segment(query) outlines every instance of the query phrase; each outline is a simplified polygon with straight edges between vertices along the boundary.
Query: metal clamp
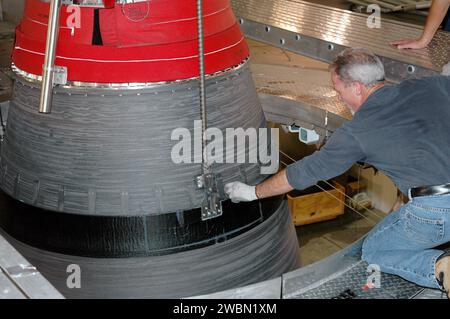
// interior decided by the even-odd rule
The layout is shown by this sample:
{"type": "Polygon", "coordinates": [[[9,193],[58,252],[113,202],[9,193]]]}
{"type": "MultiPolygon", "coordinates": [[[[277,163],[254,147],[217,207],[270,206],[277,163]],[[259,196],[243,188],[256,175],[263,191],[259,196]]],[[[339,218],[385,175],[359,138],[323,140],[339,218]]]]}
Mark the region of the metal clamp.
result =
{"type": "Polygon", "coordinates": [[[223,183],[222,178],[220,174],[215,174],[210,173],[199,176],[197,176],[195,180],[198,189],[204,189],[205,193],[205,196],[201,206],[201,217],[203,221],[215,218],[221,216],[223,212],[222,207],[221,199],[225,198],[225,195],[223,193],[223,183]]]}
{"type": "Polygon", "coordinates": [[[68,71],[67,67],[58,66],[54,66],[53,70],[53,81],[55,85],[66,85],[68,81],[68,77],[67,75],[68,71]]]}

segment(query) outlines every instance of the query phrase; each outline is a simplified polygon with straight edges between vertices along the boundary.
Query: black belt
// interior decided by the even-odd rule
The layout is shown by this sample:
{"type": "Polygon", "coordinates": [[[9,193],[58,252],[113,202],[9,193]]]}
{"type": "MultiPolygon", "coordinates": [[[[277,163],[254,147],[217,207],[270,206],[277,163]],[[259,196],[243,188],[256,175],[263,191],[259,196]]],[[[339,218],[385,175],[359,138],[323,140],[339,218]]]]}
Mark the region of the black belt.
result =
{"type": "Polygon", "coordinates": [[[428,186],[427,186],[411,188],[410,193],[412,198],[422,196],[442,195],[446,194],[450,194],[450,184],[442,184],[444,185],[428,186]]]}

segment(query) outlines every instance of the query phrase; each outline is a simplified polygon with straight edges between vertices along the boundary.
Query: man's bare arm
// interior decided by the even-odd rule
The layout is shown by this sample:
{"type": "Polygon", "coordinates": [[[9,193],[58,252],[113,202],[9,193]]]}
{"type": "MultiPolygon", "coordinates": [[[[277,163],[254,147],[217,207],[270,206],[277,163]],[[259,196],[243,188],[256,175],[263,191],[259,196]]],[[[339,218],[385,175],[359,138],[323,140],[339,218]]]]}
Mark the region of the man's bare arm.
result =
{"type": "Polygon", "coordinates": [[[286,176],[286,170],[282,170],[268,179],[261,183],[256,186],[256,193],[257,197],[261,199],[278,195],[284,194],[294,189],[292,187],[289,183],[286,176]]]}
{"type": "Polygon", "coordinates": [[[400,49],[418,49],[425,48],[431,41],[444,18],[449,8],[450,4],[450,0],[433,0],[425,26],[421,37],[417,39],[413,39],[392,41],[391,44],[396,46],[400,49]]]}

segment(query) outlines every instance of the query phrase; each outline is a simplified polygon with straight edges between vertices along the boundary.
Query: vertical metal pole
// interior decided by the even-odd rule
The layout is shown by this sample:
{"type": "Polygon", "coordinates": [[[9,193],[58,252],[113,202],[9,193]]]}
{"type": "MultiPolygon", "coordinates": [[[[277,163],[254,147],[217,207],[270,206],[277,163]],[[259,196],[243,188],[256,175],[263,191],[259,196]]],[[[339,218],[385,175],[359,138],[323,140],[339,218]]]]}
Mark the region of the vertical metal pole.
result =
{"type": "Polygon", "coordinates": [[[39,113],[50,113],[52,105],[53,85],[53,77],[55,60],[57,43],[59,30],[59,20],[61,4],[62,0],[51,0],[49,16],[47,36],[46,47],[45,60],[43,68],[42,85],[39,109],[39,113]]]}
{"type": "Polygon", "coordinates": [[[213,173],[212,166],[208,159],[204,157],[207,144],[206,134],[207,128],[207,113],[206,96],[205,77],[204,42],[203,19],[203,0],[197,0],[198,32],[199,64],[199,83],[201,115],[202,127],[202,170],[201,183],[205,191],[205,197],[202,203],[201,210],[201,217],[203,221],[222,215],[222,205],[220,199],[220,192],[218,184],[219,176],[213,173]]]}
{"type": "Polygon", "coordinates": [[[200,98],[202,129],[202,173],[207,174],[210,170],[209,163],[204,159],[203,155],[206,148],[206,141],[207,119],[207,114],[205,80],[205,73],[204,50],[204,42],[203,19],[203,0],[197,0],[198,31],[199,65],[200,98]]]}

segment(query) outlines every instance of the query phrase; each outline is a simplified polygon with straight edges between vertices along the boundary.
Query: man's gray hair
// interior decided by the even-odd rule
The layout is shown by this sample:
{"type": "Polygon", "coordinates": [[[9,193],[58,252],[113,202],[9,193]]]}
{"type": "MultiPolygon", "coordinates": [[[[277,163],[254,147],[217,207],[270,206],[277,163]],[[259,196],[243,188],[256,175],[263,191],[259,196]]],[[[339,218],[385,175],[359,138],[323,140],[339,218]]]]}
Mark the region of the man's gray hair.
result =
{"type": "Polygon", "coordinates": [[[371,87],[374,86],[385,79],[385,72],[384,67],[380,59],[374,54],[364,49],[354,49],[350,48],[341,52],[331,64],[330,69],[336,73],[343,82],[347,85],[355,81],[363,84],[367,87],[371,87]]]}

